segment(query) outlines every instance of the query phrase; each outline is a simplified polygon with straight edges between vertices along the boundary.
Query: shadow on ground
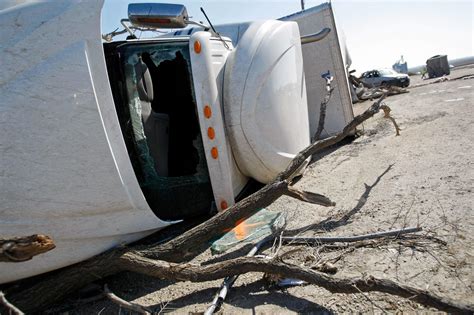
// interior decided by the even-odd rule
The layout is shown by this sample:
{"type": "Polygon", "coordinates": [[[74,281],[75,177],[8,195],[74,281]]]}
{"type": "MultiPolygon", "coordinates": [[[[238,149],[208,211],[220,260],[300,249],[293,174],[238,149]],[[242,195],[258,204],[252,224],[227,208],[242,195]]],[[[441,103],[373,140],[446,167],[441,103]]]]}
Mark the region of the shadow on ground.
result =
{"type": "MultiPolygon", "coordinates": [[[[306,299],[293,296],[283,291],[266,291],[264,280],[259,280],[252,283],[232,288],[227,297],[224,304],[221,309],[226,313],[226,305],[230,305],[247,310],[252,310],[252,313],[257,314],[256,307],[263,304],[267,304],[279,306],[293,312],[304,313],[313,312],[317,313],[334,314],[331,310],[306,299]]],[[[207,288],[202,290],[191,293],[167,302],[167,306],[170,310],[182,308],[194,304],[201,304],[210,305],[212,300],[219,288],[207,288]]],[[[162,303],[151,306],[151,308],[161,309],[162,303]]]]}
{"type": "Polygon", "coordinates": [[[378,176],[374,183],[371,185],[364,184],[365,186],[365,191],[360,197],[356,206],[352,209],[346,213],[340,218],[336,219],[334,217],[330,217],[320,222],[308,225],[297,229],[289,230],[285,232],[285,236],[292,236],[300,234],[307,231],[314,231],[321,230],[330,231],[342,226],[352,223],[351,218],[363,208],[366,203],[372,189],[380,182],[381,178],[385,175],[390,171],[394,164],[390,164],[387,168],[382,174],[378,176]]]}

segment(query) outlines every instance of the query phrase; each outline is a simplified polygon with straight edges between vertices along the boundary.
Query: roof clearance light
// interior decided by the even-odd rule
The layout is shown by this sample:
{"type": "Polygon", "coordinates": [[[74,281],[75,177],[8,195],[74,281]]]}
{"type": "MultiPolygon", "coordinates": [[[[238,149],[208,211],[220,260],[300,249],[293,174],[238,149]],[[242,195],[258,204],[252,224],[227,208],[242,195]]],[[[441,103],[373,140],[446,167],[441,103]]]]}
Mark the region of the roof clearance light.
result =
{"type": "Polygon", "coordinates": [[[215,137],[215,130],[211,127],[209,127],[207,131],[207,132],[209,139],[213,140],[215,137]]]}
{"type": "Polygon", "coordinates": [[[211,155],[213,159],[217,159],[218,157],[218,149],[215,147],[214,146],[211,150],[211,155]]]}
{"type": "Polygon", "coordinates": [[[201,45],[199,41],[195,41],[194,44],[194,49],[195,53],[199,54],[201,51],[201,45]]]}
{"type": "Polygon", "coordinates": [[[212,114],[212,111],[209,105],[206,105],[204,108],[204,115],[207,119],[211,118],[212,114]]]}
{"type": "Polygon", "coordinates": [[[228,205],[226,201],[224,199],[220,204],[221,210],[224,210],[228,208],[228,205]]]}

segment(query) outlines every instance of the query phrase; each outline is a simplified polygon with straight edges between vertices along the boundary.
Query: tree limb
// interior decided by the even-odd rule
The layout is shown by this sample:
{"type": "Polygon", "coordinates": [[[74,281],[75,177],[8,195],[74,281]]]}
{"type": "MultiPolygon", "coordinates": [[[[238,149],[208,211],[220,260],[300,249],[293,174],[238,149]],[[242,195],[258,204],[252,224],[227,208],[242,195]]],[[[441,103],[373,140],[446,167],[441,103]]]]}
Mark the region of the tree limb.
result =
{"type": "Polygon", "coordinates": [[[381,107],[380,107],[384,112],[384,118],[390,119],[394,126],[396,130],[396,136],[399,136],[401,130],[396,121],[390,114],[391,110],[389,106],[385,105],[381,105],[381,107]]]}
{"type": "Polygon", "coordinates": [[[415,228],[410,228],[388,231],[379,232],[362,235],[345,237],[290,237],[292,236],[287,237],[283,236],[282,239],[285,242],[290,242],[293,244],[301,243],[306,244],[323,244],[341,242],[355,242],[363,240],[375,239],[392,236],[397,237],[405,234],[418,232],[422,231],[422,227],[413,227],[415,228]]]}
{"type": "Polygon", "coordinates": [[[302,201],[327,207],[334,206],[336,205],[336,203],[330,200],[330,199],[323,195],[311,192],[303,191],[301,191],[292,187],[293,186],[288,186],[286,191],[283,192],[283,194],[299,200],[302,201]]]}
{"type": "Polygon", "coordinates": [[[327,104],[329,103],[334,88],[331,88],[330,84],[330,80],[327,85],[328,85],[327,92],[325,96],[320,105],[320,113],[318,127],[316,132],[312,139],[313,142],[319,140],[322,132],[324,128],[325,122],[327,104]]]}
{"type": "Polygon", "coordinates": [[[13,262],[13,263],[26,261],[31,259],[35,256],[46,252],[51,250],[55,248],[55,245],[52,239],[49,236],[38,234],[28,236],[11,238],[0,238],[0,262],[13,262]]]}
{"type": "Polygon", "coordinates": [[[107,285],[105,285],[104,288],[104,293],[107,298],[116,304],[126,309],[130,310],[146,315],[150,315],[153,313],[149,309],[143,306],[133,303],[127,301],[117,296],[109,290],[107,285]]]}
{"type": "Polygon", "coordinates": [[[305,267],[286,263],[277,259],[266,260],[250,257],[243,257],[216,263],[211,265],[176,264],[157,260],[150,259],[131,253],[126,253],[119,260],[127,270],[154,277],[185,281],[199,282],[216,280],[229,276],[251,272],[261,272],[299,279],[322,287],[333,293],[352,293],[376,291],[387,293],[410,299],[424,305],[434,307],[445,312],[468,313],[474,312],[474,305],[453,301],[430,292],[402,284],[386,279],[379,279],[372,276],[364,278],[336,278],[305,267]]]}

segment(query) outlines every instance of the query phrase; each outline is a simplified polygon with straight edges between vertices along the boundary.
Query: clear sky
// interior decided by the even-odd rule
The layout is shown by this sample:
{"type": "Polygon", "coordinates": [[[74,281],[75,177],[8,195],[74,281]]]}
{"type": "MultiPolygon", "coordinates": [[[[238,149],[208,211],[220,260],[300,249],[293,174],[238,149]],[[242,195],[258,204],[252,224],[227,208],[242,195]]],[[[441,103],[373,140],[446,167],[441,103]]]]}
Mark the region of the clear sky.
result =
{"type": "MultiPolygon", "coordinates": [[[[410,67],[423,64],[429,57],[439,54],[447,54],[450,59],[474,55],[474,0],[431,1],[425,0],[408,1],[404,0],[333,0],[332,3],[339,31],[345,34],[347,45],[353,61],[353,68],[360,72],[379,67],[390,67],[402,54],[410,67]]],[[[204,18],[199,8],[204,7],[213,24],[220,24],[281,17],[301,10],[300,0],[183,0],[179,1],[169,0],[163,2],[184,4],[194,20],[202,21],[204,18]]],[[[147,0],[106,0],[103,11],[103,33],[109,32],[120,26],[119,21],[127,16],[127,5],[131,2],[147,2],[147,0]]],[[[305,0],[306,8],[321,4],[322,0],[305,0]]]]}

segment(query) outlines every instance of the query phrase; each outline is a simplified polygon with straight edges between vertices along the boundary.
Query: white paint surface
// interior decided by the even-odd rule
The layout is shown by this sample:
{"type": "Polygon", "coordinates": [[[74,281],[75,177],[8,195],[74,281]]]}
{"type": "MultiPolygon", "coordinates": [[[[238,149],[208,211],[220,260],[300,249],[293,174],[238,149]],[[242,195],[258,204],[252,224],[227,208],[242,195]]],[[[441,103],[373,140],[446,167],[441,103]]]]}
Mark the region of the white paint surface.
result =
{"type": "Polygon", "coordinates": [[[325,137],[339,133],[354,117],[347,75],[345,67],[347,57],[343,49],[344,41],[340,39],[333,13],[332,6],[330,3],[324,3],[320,5],[301,12],[282,18],[282,20],[297,22],[301,35],[306,35],[315,33],[326,27],[330,28],[331,30],[327,37],[318,42],[303,45],[302,49],[307,92],[310,129],[311,135],[314,135],[318,127],[320,112],[320,104],[326,93],[326,81],[320,76],[329,70],[334,79],[332,83],[334,90],[327,106],[325,125],[322,136],[325,137]]]}
{"type": "Polygon", "coordinates": [[[237,194],[244,186],[247,180],[239,171],[235,166],[229,145],[226,136],[221,101],[222,72],[228,55],[233,46],[230,41],[228,42],[229,50],[224,47],[223,43],[215,38],[211,38],[211,34],[208,32],[195,32],[190,39],[190,51],[194,88],[196,96],[197,109],[209,173],[215,201],[218,210],[222,210],[221,205],[223,201],[229,206],[234,205],[234,199],[237,194]],[[210,118],[205,117],[204,110],[205,106],[211,107],[212,114],[210,118]],[[208,127],[214,128],[215,134],[215,138],[211,140],[208,136],[208,127]],[[197,53],[194,50],[194,42],[199,42],[201,47],[201,52],[197,53]],[[211,151],[214,147],[218,150],[218,158],[213,158],[211,151]]]}
{"type": "Polygon", "coordinates": [[[2,237],[27,235],[39,233],[51,236],[57,245],[55,249],[28,262],[10,264],[0,262],[0,283],[21,279],[78,262],[122,243],[137,240],[168,224],[158,219],[149,208],[138,184],[127,153],[118,121],[107,75],[100,31],[100,16],[102,1],[49,1],[18,6],[0,13],[0,52],[2,56],[0,66],[0,157],[0,229],[2,237]]]}
{"type": "Polygon", "coordinates": [[[296,23],[269,20],[252,23],[240,39],[234,51],[229,56],[225,71],[224,88],[224,102],[226,125],[233,151],[239,168],[244,174],[267,184],[280,172],[285,169],[295,155],[309,144],[309,132],[305,83],[299,31],[296,23]]]}

